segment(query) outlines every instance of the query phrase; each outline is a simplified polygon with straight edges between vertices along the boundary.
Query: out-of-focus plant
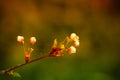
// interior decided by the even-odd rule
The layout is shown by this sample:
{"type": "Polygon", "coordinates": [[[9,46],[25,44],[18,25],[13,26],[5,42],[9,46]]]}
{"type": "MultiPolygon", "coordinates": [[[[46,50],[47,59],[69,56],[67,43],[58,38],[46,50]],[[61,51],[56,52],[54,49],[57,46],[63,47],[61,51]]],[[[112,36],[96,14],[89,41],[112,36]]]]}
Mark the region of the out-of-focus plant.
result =
{"type": "Polygon", "coordinates": [[[29,44],[30,42],[30,47],[26,50],[25,46],[24,45],[24,37],[22,36],[17,36],[17,41],[22,47],[24,51],[25,62],[21,64],[19,64],[15,66],[13,66],[7,69],[3,70],[0,71],[1,75],[2,74],[8,75],[16,77],[20,77],[22,76],[18,73],[13,71],[24,66],[25,65],[29,64],[30,63],[38,61],[44,58],[51,57],[63,56],[64,54],[65,53],[72,54],[76,53],[76,48],[79,47],[80,43],[79,39],[79,35],[78,37],[75,33],[72,33],[69,38],[68,35],[63,41],[59,42],[55,38],[51,49],[50,52],[49,52],[34,59],[31,59],[31,53],[32,53],[34,49],[32,47],[36,42],[36,37],[30,37],[29,44]]]}

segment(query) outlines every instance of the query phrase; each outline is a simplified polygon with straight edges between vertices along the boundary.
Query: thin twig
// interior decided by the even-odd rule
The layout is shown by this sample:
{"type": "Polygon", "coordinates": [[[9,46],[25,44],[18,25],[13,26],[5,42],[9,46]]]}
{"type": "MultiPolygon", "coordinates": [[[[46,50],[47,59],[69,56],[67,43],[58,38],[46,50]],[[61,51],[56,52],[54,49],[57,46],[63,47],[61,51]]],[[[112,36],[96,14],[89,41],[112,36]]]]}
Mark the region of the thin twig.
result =
{"type": "Polygon", "coordinates": [[[30,63],[37,61],[50,56],[49,53],[48,54],[41,56],[37,58],[30,60],[32,61],[21,63],[23,64],[19,64],[15,66],[13,66],[5,70],[0,71],[0,73],[5,74],[7,74],[11,71],[19,68],[30,63]]]}

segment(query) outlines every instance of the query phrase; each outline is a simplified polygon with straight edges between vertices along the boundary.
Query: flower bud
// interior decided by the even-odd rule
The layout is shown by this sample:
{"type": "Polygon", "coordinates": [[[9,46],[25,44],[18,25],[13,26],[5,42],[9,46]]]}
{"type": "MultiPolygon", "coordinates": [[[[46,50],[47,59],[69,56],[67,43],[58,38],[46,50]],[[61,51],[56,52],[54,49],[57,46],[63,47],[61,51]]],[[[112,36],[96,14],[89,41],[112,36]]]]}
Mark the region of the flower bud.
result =
{"type": "Polygon", "coordinates": [[[79,40],[79,36],[76,36],[74,39],[74,41],[78,41],[79,40]]]}
{"type": "Polygon", "coordinates": [[[76,41],[80,39],[79,38],[75,33],[73,33],[70,35],[70,39],[71,43],[72,41],[76,41]]]}
{"type": "Polygon", "coordinates": [[[72,46],[68,49],[68,53],[71,54],[76,53],[76,48],[73,46],[72,46]]]}
{"type": "Polygon", "coordinates": [[[74,46],[77,47],[81,44],[80,43],[78,39],[77,41],[74,42],[74,46]]]}
{"type": "Polygon", "coordinates": [[[22,36],[17,36],[17,40],[20,44],[24,44],[24,37],[22,36]]]}
{"type": "Polygon", "coordinates": [[[35,37],[31,37],[30,40],[30,44],[33,45],[36,43],[36,38],[35,37]]]}
{"type": "Polygon", "coordinates": [[[70,36],[70,39],[73,40],[74,40],[74,39],[77,35],[74,33],[73,32],[70,36]]]}

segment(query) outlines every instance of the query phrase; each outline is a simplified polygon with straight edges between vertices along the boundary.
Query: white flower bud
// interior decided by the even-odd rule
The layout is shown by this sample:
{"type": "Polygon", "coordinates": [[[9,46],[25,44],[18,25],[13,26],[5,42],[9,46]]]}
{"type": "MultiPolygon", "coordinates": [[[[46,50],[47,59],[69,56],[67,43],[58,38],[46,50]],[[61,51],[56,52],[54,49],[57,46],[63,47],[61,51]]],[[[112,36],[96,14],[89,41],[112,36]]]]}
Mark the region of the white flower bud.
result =
{"type": "Polygon", "coordinates": [[[77,47],[81,44],[80,43],[78,39],[77,41],[74,42],[74,46],[77,47]]]}
{"type": "Polygon", "coordinates": [[[36,38],[34,37],[30,37],[30,44],[33,45],[36,43],[36,38]]]}
{"type": "Polygon", "coordinates": [[[73,32],[70,36],[70,41],[75,41],[79,40],[79,37],[74,33],[73,32]]]}
{"type": "Polygon", "coordinates": [[[68,49],[68,53],[71,54],[76,53],[76,48],[73,46],[72,46],[68,49]]]}
{"type": "Polygon", "coordinates": [[[74,41],[78,41],[79,40],[79,36],[76,36],[74,39],[74,41]]]}
{"type": "Polygon", "coordinates": [[[22,44],[24,44],[24,37],[22,36],[17,36],[17,41],[22,44]]]}
{"type": "Polygon", "coordinates": [[[70,40],[71,38],[73,40],[77,35],[74,33],[73,32],[70,36],[70,40]]]}

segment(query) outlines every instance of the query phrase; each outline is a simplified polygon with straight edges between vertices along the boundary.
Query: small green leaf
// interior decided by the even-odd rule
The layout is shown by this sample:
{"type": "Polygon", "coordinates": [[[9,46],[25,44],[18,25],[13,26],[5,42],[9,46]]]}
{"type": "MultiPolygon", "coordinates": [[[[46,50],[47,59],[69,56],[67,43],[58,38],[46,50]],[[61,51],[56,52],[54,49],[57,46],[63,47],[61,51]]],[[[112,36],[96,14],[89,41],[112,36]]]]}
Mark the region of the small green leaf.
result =
{"type": "Polygon", "coordinates": [[[68,44],[70,40],[69,37],[66,37],[67,42],[68,44]]]}
{"type": "Polygon", "coordinates": [[[54,39],[53,47],[57,47],[57,39],[54,39]]]}
{"type": "Polygon", "coordinates": [[[69,37],[67,36],[65,39],[64,44],[67,48],[70,41],[69,37]]]}
{"type": "Polygon", "coordinates": [[[60,49],[64,50],[65,49],[65,45],[61,43],[60,45],[60,49]]]}
{"type": "Polygon", "coordinates": [[[21,77],[21,75],[19,73],[15,72],[13,72],[13,77],[21,77]]]}

